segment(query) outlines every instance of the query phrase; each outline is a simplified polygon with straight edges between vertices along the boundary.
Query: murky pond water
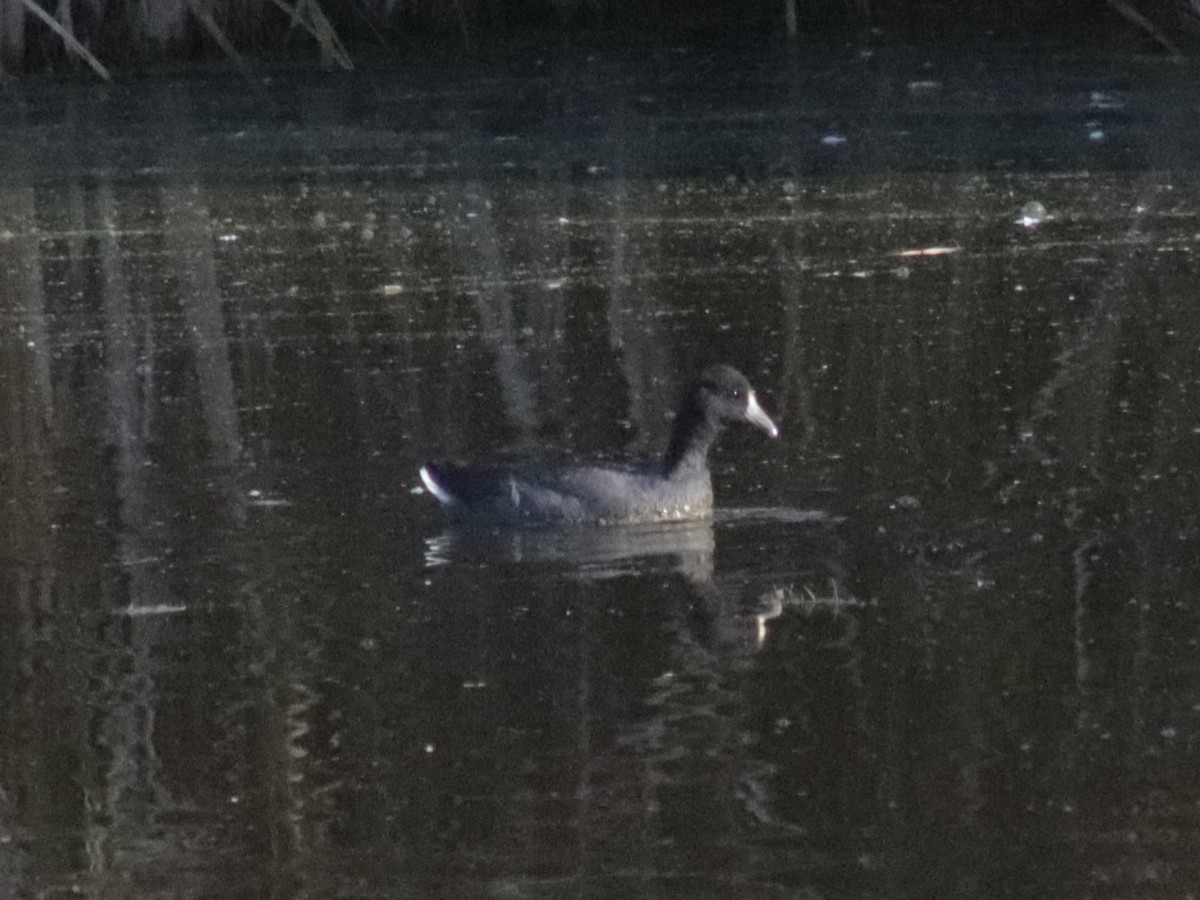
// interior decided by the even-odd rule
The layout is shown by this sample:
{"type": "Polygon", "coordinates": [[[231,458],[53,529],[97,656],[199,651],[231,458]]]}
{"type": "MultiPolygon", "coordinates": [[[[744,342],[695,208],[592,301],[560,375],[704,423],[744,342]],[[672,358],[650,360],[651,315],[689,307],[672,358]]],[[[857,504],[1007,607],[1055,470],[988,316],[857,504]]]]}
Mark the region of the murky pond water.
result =
{"type": "Polygon", "coordinates": [[[1200,211],[1196,93],[1183,78],[1074,63],[954,67],[868,58],[797,62],[768,48],[757,54],[537,54],[480,72],[378,70],[334,80],[288,73],[256,86],[215,76],[112,90],[32,84],[6,93],[0,202],[2,589],[0,593],[0,895],[16,897],[1184,897],[1200,883],[1200,562],[1200,305],[1196,304],[1200,211]],[[416,486],[422,459],[552,447],[606,457],[660,452],[679,389],[712,359],[742,367],[785,431],[779,442],[731,431],[714,457],[718,512],[712,524],[599,531],[456,531],[416,486]]]}

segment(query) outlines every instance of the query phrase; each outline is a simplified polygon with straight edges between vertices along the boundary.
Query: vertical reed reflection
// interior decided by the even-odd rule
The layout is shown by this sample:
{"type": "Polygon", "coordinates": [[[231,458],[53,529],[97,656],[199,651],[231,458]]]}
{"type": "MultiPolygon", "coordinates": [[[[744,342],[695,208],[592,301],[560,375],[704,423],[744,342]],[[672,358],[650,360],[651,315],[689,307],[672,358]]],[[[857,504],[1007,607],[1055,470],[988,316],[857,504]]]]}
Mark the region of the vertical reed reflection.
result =
{"type": "Polygon", "coordinates": [[[16,179],[0,184],[0,232],[6,236],[0,242],[0,310],[5,326],[0,337],[0,388],[3,392],[3,494],[10,499],[6,535],[17,558],[44,559],[52,508],[50,504],[52,423],[51,349],[42,278],[42,263],[33,186],[20,183],[21,166],[14,168],[16,179]]]}
{"type": "MultiPolygon", "coordinates": [[[[449,207],[450,229],[458,270],[465,278],[474,299],[480,326],[480,336],[492,355],[497,382],[508,417],[520,440],[529,441],[536,433],[539,423],[534,387],[526,371],[523,348],[514,314],[514,297],[510,287],[512,264],[504,258],[498,226],[492,215],[491,187],[480,181],[468,181],[454,189],[449,207]]],[[[473,135],[466,140],[479,141],[473,135]]]]}
{"type": "Polygon", "coordinates": [[[199,184],[182,185],[164,184],[160,193],[164,214],[164,231],[172,261],[188,340],[191,347],[199,383],[199,395],[214,463],[218,466],[229,466],[238,459],[241,449],[237,410],[224,317],[213,255],[213,234],[210,214],[199,184]]]}
{"type": "Polygon", "coordinates": [[[112,449],[117,504],[116,564],[120,573],[114,604],[124,600],[105,630],[107,639],[95,649],[94,662],[99,691],[93,699],[96,720],[92,727],[103,768],[96,771],[96,782],[88,785],[88,870],[101,884],[110,875],[115,861],[131,846],[157,843],[154,819],[173,804],[161,780],[162,770],[154,725],[161,700],[152,655],[162,644],[167,615],[182,610],[163,577],[164,553],[146,446],[153,436],[154,378],[153,345],[145,346],[150,321],[145,309],[135,309],[124,273],[116,204],[110,183],[103,181],[94,190],[99,239],[100,291],[103,297],[106,422],[106,441],[112,449]]]}
{"type": "Polygon", "coordinates": [[[616,352],[621,373],[628,388],[628,408],[625,413],[636,429],[632,452],[659,452],[667,412],[673,410],[676,389],[670,343],[661,332],[667,299],[656,292],[652,282],[642,275],[656,269],[658,229],[653,213],[648,215],[643,204],[654,204],[653,195],[630,199],[632,177],[626,156],[633,137],[629,130],[628,99],[622,94],[617,96],[608,123],[612,173],[605,183],[606,207],[611,210],[609,258],[605,275],[608,285],[606,321],[610,346],[616,352]]]}
{"type": "Polygon", "coordinates": [[[42,269],[43,261],[30,159],[19,157],[10,161],[0,185],[0,524],[0,711],[0,839],[0,890],[22,891],[21,873],[36,868],[37,847],[30,852],[16,839],[31,825],[58,826],[48,809],[31,808],[26,798],[43,797],[66,803],[70,794],[40,763],[76,738],[74,710],[68,700],[79,683],[64,684],[53,669],[63,655],[45,642],[47,624],[76,613],[57,593],[56,542],[53,528],[62,503],[55,495],[53,400],[50,366],[51,352],[42,269]],[[54,720],[46,721],[48,709],[54,720]]]}

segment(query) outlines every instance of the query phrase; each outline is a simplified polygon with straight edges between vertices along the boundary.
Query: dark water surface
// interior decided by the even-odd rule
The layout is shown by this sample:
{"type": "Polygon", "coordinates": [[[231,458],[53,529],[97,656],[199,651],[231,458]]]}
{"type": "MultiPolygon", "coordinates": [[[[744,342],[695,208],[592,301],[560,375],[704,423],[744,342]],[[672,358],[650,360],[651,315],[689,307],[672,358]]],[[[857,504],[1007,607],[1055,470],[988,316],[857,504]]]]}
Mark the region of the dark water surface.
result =
{"type": "Polygon", "coordinates": [[[535,52],[485,67],[374,68],[340,77],[283,72],[259,84],[212,74],[110,89],[31,83],[3,87],[0,190],[0,572],[0,896],[22,898],[499,897],[819,898],[1190,897],[1200,886],[1200,290],[1200,95],[1192,75],[1108,63],[1007,59],[959,65],[902,57],[791,58],[768,46],[752,51],[535,52]],[[601,455],[657,452],[687,374],[718,358],[747,371],[785,436],[730,432],[714,459],[719,512],[713,524],[597,532],[454,532],[415,485],[422,458],[551,447],[601,455]]]}

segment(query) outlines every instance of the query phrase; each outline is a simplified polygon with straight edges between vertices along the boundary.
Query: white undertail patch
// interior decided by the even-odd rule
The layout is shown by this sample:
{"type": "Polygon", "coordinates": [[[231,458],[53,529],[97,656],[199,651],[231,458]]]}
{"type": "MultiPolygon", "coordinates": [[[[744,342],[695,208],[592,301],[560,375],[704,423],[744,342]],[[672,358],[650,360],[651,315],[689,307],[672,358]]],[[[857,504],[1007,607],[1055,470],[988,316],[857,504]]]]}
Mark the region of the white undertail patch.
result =
{"type": "Polygon", "coordinates": [[[427,490],[442,504],[449,504],[454,502],[454,497],[441,486],[435,479],[427,466],[422,466],[419,471],[420,477],[427,490]]]}

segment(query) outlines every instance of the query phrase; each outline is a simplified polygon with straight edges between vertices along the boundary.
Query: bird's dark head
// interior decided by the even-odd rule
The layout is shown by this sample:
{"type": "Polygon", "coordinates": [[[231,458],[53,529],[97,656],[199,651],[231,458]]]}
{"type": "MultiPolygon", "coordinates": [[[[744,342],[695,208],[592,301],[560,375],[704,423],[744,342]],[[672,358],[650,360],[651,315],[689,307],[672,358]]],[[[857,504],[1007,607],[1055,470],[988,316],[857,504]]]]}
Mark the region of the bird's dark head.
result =
{"type": "Polygon", "coordinates": [[[700,406],[711,419],[746,422],[759,428],[773,438],[778,436],[779,429],[759,404],[754,388],[743,374],[729,365],[717,364],[706,368],[701,374],[696,386],[697,396],[700,406]]]}

